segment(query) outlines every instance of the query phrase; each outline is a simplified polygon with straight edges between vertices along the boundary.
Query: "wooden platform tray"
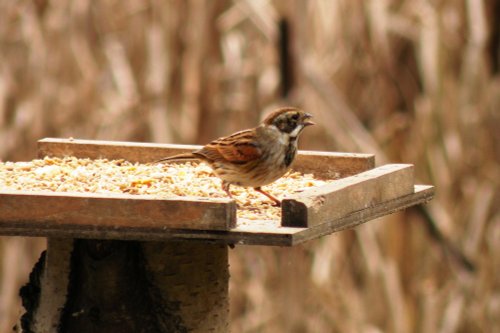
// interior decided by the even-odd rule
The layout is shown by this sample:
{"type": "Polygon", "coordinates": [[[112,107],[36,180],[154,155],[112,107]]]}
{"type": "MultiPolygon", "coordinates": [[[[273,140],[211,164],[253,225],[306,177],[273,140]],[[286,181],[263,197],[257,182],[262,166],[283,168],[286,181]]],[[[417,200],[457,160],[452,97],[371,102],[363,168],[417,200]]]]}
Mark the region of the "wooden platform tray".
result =
{"type": "MultiPolygon", "coordinates": [[[[331,233],[356,226],[370,220],[432,199],[435,190],[432,186],[414,185],[413,165],[391,164],[374,168],[374,156],[369,154],[335,153],[300,151],[293,169],[324,179],[343,177],[334,183],[306,191],[283,200],[281,226],[274,223],[237,223],[235,202],[228,199],[186,198],[160,199],[151,196],[51,193],[0,191],[0,234],[9,235],[109,239],[152,240],[182,239],[187,240],[201,240],[237,244],[269,245],[290,246],[331,233]]],[[[121,159],[144,163],[151,162],[163,157],[198,148],[197,146],[61,139],[44,139],[39,141],[39,156],[121,159]]]]}

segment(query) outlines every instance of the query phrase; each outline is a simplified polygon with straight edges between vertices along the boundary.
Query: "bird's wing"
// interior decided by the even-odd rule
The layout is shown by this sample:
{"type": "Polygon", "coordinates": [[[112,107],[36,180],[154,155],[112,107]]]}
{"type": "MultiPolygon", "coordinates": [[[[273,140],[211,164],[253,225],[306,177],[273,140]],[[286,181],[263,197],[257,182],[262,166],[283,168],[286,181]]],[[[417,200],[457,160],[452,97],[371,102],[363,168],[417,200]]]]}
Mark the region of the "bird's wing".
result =
{"type": "Polygon", "coordinates": [[[262,152],[259,145],[256,140],[254,130],[245,130],[243,131],[237,132],[227,137],[222,137],[211,142],[201,149],[195,152],[195,154],[199,154],[212,161],[224,160],[235,163],[245,163],[260,158],[262,152]]]}

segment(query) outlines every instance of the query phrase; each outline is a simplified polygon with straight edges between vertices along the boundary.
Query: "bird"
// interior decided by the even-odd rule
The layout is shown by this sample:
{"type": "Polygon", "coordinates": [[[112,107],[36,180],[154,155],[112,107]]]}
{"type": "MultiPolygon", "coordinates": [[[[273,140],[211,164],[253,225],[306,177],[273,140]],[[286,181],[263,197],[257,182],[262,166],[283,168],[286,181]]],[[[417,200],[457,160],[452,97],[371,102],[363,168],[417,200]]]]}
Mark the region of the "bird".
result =
{"type": "Polygon", "coordinates": [[[222,188],[230,198],[233,198],[230,190],[231,185],[250,187],[269,198],[275,206],[281,206],[281,202],[278,198],[263,190],[262,186],[270,184],[280,178],[290,169],[297,152],[297,139],[305,128],[315,124],[311,119],[312,115],[298,108],[292,107],[281,107],[272,112],[256,127],[236,132],[228,136],[218,138],[197,150],[160,159],[156,163],[171,161],[197,160],[207,163],[213,171],[222,181],[222,188]]]}

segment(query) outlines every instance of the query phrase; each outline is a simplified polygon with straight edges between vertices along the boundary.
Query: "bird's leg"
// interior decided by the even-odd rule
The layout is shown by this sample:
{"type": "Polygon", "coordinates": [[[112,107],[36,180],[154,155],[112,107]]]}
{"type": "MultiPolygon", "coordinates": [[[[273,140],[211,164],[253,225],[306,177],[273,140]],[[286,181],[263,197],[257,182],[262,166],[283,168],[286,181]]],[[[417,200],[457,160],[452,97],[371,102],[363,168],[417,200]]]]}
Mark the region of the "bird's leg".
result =
{"type": "Polygon", "coordinates": [[[235,201],[238,208],[240,208],[240,204],[239,204],[237,199],[234,198],[229,190],[230,184],[230,183],[223,181],[222,182],[222,189],[226,192],[229,197],[235,201]]]}
{"type": "Polygon", "coordinates": [[[230,191],[229,192],[230,183],[223,181],[222,182],[222,188],[227,194],[230,198],[234,198],[233,197],[230,191]]]}
{"type": "Polygon", "coordinates": [[[255,187],[254,190],[255,190],[260,193],[261,193],[266,196],[274,202],[276,206],[280,207],[281,205],[281,201],[269,193],[265,192],[261,187],[255,187]]]}

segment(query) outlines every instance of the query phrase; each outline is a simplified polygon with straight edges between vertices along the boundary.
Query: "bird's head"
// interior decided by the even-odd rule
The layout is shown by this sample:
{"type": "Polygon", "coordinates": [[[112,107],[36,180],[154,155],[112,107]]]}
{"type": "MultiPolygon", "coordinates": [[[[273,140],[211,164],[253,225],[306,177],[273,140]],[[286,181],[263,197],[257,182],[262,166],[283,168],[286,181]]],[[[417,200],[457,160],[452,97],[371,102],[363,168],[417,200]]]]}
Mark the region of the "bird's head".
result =
{"type": "Polygon", "coordinates": [[[305,127],[316,124],[312,121],[311,122],[312,115],[301,110],[297,108],[291,107],[284,107],[278,109],[274,111],[265,118],[263,122],[264,126],[274,126],[280,131],[287,134],[292,138],[296,138],[302,131],[305,127]]]}

